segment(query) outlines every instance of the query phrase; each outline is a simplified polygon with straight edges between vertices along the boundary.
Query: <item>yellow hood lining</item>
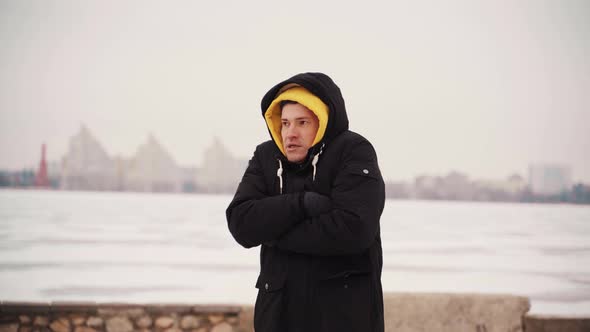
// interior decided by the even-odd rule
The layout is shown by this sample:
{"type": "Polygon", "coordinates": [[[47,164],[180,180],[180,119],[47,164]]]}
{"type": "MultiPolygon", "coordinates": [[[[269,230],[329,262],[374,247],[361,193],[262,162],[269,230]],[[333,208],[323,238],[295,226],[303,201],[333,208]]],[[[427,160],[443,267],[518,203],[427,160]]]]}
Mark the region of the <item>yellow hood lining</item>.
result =
{"type": "Polygon", "coordinates": [[[285,153],[282,141],[281,128],[281,109],[280,104],[282,101],[289,100],[294,101],[306,107],[314,113],[318,117],[319,123],[319,127],[315,138],[312,145],[313,146],[323,139],[327,125],[329,110],[328,106],[319,98],[301,86],[296,85],[281,92],[272,102],[265,112],[264,116],[268,127],[271,133],[273,139],[284,156],[285,153]]]}

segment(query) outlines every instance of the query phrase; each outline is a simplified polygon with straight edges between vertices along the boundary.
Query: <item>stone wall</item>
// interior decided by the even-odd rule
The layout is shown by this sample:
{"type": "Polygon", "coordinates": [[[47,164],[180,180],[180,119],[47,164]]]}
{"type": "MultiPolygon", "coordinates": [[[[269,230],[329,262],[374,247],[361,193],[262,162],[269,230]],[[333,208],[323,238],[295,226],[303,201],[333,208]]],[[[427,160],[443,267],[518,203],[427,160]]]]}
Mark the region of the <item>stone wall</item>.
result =
{"type": "MultiPolygon", "coordinates": [[[[184,304],[174,305],[151,304],[145,305],[123,304],[69,303],[62,302],[44,303],[27,303],[1,302],[0,307],[0,332],[145,332],[149,331],[166,332],[253,332],[253,307],[249,306],[188,305],[184,304]]],[[[515,332],[519,331],[534,332],[590,332],[590,318],[545,316],[527,314],[530,304],[527,298],[507,295],[457,294],[429,293],[386,293],[384,298],[385,312],[385,332],[447,331],[452,332],[468,331],[473,332],[515,332]]]]}
{"type": "Polygon", "coordinates": [[[246,317],[242,317],[242,307],[235,306],[157,305],[107,304],[85,303],[25,303],[4,302],[0,303],[0,332],[31,332],[35,331],[72,332],[120,332],[143,331],[174,332],[247,332],[251,330],[248,326],[252,322],[246,317]]]}

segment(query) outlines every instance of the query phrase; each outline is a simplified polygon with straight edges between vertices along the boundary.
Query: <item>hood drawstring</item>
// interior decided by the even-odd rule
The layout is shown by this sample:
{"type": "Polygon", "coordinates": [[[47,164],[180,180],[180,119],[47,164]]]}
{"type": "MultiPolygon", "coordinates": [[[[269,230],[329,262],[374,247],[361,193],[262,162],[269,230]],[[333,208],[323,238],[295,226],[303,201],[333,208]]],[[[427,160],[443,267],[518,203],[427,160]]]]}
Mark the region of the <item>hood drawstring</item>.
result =
{"type": "Polygon", "coordinates": [[[315,181],[316,172],[317,168],[316,166],[319,160],[319,156],[322,154],[325,143],[322,143],[322,145],[319,152],[314,156],[312,161],[313,171],[313,177],[312,181],[315,181]]]}
{"type": "MultiPolygon", "coordinates": [[[[317,166],[316,166],[319,160],[319,156],[323,153],[323,148],[325,147],[325,143],[322,143],[322,145],[319,152],[315,154],[312,160],[313,172],[313,176],[312,181],[315,181],[316,172],[317,170],[317,166]]],[[[282,176],[283,172],[283,168],[282,163],[280,159],[277,159],[278,163],[279,163],[279,167],[277,171],[277,177],[279,178],[279,182],[280,194],[282,194],[283,190],[283,180],[282,176]]]]}
{"type": "Polygon", "coordinates": [[[280,194],[282,194],[283,184],[282,171],[283,173],[282,163],[280,159],[277,159],[279,163],[279,167],[277,171],[277,176],[279,179],[280,190],[280,194]]]}

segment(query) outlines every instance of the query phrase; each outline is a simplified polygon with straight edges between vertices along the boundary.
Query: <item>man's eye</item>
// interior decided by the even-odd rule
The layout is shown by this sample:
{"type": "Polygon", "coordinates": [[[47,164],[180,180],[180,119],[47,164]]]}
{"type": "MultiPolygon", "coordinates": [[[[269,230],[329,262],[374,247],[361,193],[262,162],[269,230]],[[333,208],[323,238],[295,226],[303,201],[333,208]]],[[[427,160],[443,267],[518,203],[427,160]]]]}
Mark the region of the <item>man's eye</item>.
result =
{"type": "Polygon", "coordinates": [[[302,126],[307,124],[309,122],[305,120],[301,120],[299,123],[301,126],[302,124],[302,126]]]}

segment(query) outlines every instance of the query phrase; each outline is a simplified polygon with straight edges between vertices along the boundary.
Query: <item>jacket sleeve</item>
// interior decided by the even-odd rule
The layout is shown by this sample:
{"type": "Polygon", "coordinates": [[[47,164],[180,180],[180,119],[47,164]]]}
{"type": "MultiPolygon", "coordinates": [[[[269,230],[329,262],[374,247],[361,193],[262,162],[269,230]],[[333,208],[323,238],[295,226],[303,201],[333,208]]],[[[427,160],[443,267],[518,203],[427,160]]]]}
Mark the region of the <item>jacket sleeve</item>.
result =
{"type": "Polygon", "coordinates": [[[263,171],[259,159],[259,146],[249,163],[236,192],[234,198],[226,210],[226,216],[230,232],[236,241],[241,245],[247,248],[257,246],[263,243],[274,241],[297,223],[301,222],[304,218],[302,206],[302,193],[297,193],[271,196],[267,193],[263,171]]]}
{"type": "Polygon", "coordinates": [[[364,141],[353,148],[345,159],[344,165],[335,177],[331,190],[332,208],[330,212],[308,219],[298,224],[281,237],[276,243],[279,248],[300,253],[316,255],[343,255],[361,253],[371,246],[376,239],[379,231],[379,220],[384,206],[385,194],[384,184],[379,170],[375,151],[368,141],[364,141]]]}

